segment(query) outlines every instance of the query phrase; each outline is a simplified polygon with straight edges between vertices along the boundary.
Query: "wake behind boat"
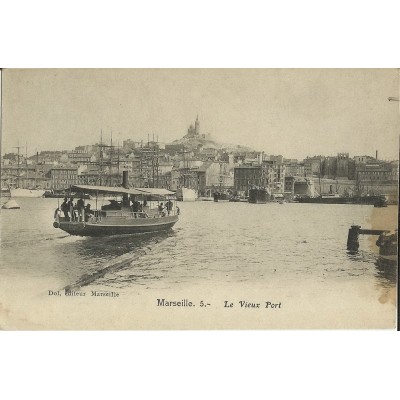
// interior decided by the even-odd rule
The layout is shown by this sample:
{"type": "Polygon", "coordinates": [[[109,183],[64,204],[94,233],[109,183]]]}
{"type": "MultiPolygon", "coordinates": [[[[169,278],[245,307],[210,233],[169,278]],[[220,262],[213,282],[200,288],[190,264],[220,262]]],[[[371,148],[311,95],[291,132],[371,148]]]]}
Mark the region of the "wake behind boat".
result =
{"type": "Polygon", "coordinates": [[[85,202],[82,195],[74,207],[70,200],[69,205],[65,202],[56,210],[54,217],[54,227],[65,231],[72,235],[87,236],[97,236],[157,232],[169,229],[178,221],[179,209],[176,204],[175,194],[165,189],[147,188],[132,188],[97,186],[81,185],[73,185],[71,189],[82,194],[103,195],[113,195],[122,197],[122,201],[113,200],[107,205],[97,208],[98,202],[96,198],[96,208],[92,210],[85,202]]]}

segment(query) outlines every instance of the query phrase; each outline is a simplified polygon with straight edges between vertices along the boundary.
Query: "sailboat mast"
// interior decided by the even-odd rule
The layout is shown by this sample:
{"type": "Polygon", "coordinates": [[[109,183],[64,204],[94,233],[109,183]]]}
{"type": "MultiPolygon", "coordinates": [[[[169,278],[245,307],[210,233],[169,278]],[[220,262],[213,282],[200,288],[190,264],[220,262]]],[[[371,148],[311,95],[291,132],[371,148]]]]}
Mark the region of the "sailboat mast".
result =
{"type": "Polygon", "coordinates": [[[17,155],[17,188],[19,188],[20,184],[20,176],[19,178],[20,172],[20,148],[22,148],[22,146],[17,146],[13,148],[16,148],[18,150],[17,155]]]}
{"type": "Polygon", "coordinates": [[[112,184],[112,166],[113,150],[112,133],[112,129],[111,131],[110,148],[110,161],[109,172],[110,186],[114,186],[112,184]]]}
{"type": "Polygon", "coordinates": [[[320,195],[322,195],[321,182],[321,174],[322,164],[321,159],[320,157],[319,173],[319,187],[320,195]]]}
{"type": "Polygon", "coordinates": [[[35,176],[35,189],[37,186],[37,176],[39,161],[39,154],[37,150],[36,153],[36,161],[35,176]]]}
{"type": "Polygon", "coordinates": [[[28,180],[28,171],[27,154],[27,143],[26,141],[26,145],[25,162],[25,183],[24,188],[26,188],[28,180]]]}
{"type": "Polygon", "coordinates": [[[99,173],[100,177],[100,185],[101,187],[101,183],[103,172],[103,127],[100,132],[100,166],[99,164],[100,169],[99,173]]]}
{"type": "Polygon", "coordinates": [[[156,177],[157,189],[159,186],[159,145],[158,136],[157,134],[157,138],[156,155],[156,177]]]}
{"type": "Polygon", "coordinates": [[[119,140],[117,143],[117,170],[118,178],[118,182],[120,182],[120,151],[119,140]]]}

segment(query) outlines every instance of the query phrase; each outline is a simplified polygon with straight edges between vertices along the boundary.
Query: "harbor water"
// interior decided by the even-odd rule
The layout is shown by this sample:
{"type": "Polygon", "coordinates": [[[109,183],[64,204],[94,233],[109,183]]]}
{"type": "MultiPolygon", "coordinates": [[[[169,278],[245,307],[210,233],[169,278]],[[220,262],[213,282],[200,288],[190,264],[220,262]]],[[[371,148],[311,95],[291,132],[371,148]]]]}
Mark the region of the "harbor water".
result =
{"type": "Polygon", "coordinates": [[[352,224],[375,229],[395,229],[397,207],[378,208],[357,205],[281,204],[275,203],[265,204],[198,202],[179,203],[181,214],[179,222],[168,232],[152,234],[102,237],[98,238],[71,236],[52,226],[57,199],[40,199],[19,198],[20,210],[1,210],[0,296],[3,318],[3,329],[23,328],[30,329],[53,328],[57,329],[104,328],[130,329],[141,328],[366,328],[395,328],[397,267],[382,265],[375,242],[377,237],[360,237],[360,250],[352,255],[346,249],[347,232],[352,224]],[[115,318],[108,326],[89,299],[69,299],[69,305],[54,303],[68,300],[64,298],[55,300],[49,293],[68,287],[87,292],[102,291],[118,293],[118,300],[102,304],[105,311],[124,316],[124,321],[115,318]],[[176,310],[161,315],[154,305],[157,298],[169,298],[173,300],[187,298],[210,303],[208,314],[177,314],[176,310]],[[282,303],[282,310],[273,315],[240,314],[239,310],[225,318],[224,301],[238,302],[242,299],[261,303],[271,299],[282,303]],[[132,315],[127,310],[127,303],[131,310],[146,309],[147,316],[127,321],[132,315]],[[93,323],[82,324],[83,314],[90,316],[93,310],[93,323]],[[151,324],[151,313],[158,322],[156,327],[151,324]]]}

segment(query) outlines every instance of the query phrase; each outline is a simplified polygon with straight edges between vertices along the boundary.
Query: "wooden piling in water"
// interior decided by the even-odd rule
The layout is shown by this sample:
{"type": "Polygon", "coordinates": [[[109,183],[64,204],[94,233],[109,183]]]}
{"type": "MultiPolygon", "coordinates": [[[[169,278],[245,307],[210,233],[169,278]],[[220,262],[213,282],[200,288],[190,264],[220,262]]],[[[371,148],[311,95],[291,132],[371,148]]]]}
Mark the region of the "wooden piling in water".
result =
{"type": "Polygon", "coordinates": [[[353,251],[357,251],[359,247],[359,235],[361,228],[361,226],[356,225],[352,225],[350,229],[349,228],[347,243],[347,250],[353,251]]]}

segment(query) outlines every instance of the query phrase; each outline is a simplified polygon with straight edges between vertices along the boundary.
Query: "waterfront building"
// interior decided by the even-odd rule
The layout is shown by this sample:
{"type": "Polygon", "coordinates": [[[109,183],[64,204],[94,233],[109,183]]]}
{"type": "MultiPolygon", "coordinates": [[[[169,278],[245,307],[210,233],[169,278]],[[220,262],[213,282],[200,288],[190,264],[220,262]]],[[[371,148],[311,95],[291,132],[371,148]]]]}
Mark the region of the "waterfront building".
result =
{"type": "Polygon", "coordinates": [[[377,160],[370,160],[365,163],[356,165],[356,179],[361,183],[368,183],[368,182],[372,184],[378,182],[394,183],[398,181],[398,162],[380,162],[377,160]]]}
{"type": "Polygon", "coordinates": [[[363,155],[361,156],[354,156],[354,160],[356,165],[362,164],[366,164],[369,161],[374,161],[375,159],[376,158],[367,155],[363,155]]]}
{"type": "Polygon", "coordinates": [[[200,167],[195,171],[197,178],[197,182],[199,195],[204,196],[211,196],[215,191],[224,192],[233,189],[234,185],[234,178],[233,165],[226,162],[206,162],[200,167]]]}
{"type": "Polygon", "coordinates": [[[348,179],[351,180],[355,180],[356,178],[356,167],[355,160],[353,159],[349,159],[348,164],[348,179]]]}
{"type": "Polygon", "coordinates": [[[294,195],[315,197],[315,189],[314,182],[312,178],[300,178],[295,180],[294,185],[294,195]]]}
{"type": "Polygon", "coordinates": [[[51,183],[49,179],[40,171],[36,165],[23,166],[19,167],[14,165],[4,165],[3,163],[1,170],[1,187],[6,187],[15,188],[17,187],[27,189],[33,189],[38,187],[46,189],[51,187],[51,183]]]}
{"type": "Polygon", "coordinates": [[[166,172],[159,175],[159,182],[158,187],[170,190],[172,186],[172,170],[167,172],[166,172]]]}
{"type": "Polygon", "coordinates": [[[337,166],[336,175],[338,178],[341,177],[348,177],[349,167],[349,153],[338,153],[337,156],[337,166]]]}
{"type": "Polygon", "coordinates": [[[319,176],[321,173],[322,162],[324,157],[320,156],[316,156],[312,157],[307,157],[304,161],[304,175],[307,177],[319,176]]]}
{"type": "Polygon", "coordinates": [[[262,169],[260,165],[242,165],[234,168],[234,190],[239,193],[247,194],[250,189],[255,186],[261,186],[262,169]]]}
{"type": "Polygon", "coordinates": [[[78,183],[78,168],[74,167],[69,167],[56,167],[52,168],[49,172],[49,176],[51,180],[51,187],[54,189],[66,189],[73,185],[78,183]]]}
{"type": "Polygon", "coordinates": [[[96,161],[96,157],[83,150],[74,150],[70,152],[69,152],[67,156],[68,158],[68,162],[72,164],[82,164],[96,161]]]}
{"type": "MultiPolygon", "coordinates": [[[[272,193],[281,193],[284,191],[286,171],[286,165],[279,163],[275,160],[264,160],[261,164],[241,165],[234,168],[234,187],[236,192],[243,194],[248,193],[248,190],[254,187],[262,187],[269,188],[272,193]]],[[[260,162],[261,158],[258,158],[258,162],[260,162]]]]}
{"type": "Polygon", "coordinates": [[[332,179],[336,178],[337,174],[337,163],[338,157],[332,156],[327,156],[329,157],[325,157],[322,161],[321,170],[321,177],[329,178],[332,179]]]}

